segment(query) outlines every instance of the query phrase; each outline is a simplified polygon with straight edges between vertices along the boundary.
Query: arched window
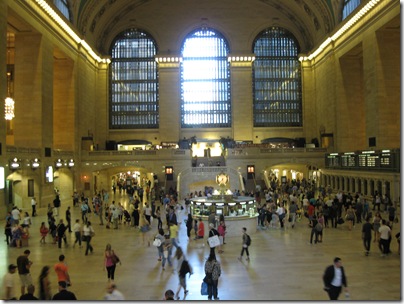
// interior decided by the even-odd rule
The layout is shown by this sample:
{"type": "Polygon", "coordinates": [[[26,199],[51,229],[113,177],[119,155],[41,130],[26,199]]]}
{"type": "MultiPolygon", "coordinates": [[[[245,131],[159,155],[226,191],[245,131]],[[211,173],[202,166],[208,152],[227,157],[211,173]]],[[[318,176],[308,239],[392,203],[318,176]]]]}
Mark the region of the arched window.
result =
{"type": "Polygon", "coordinates": [[[229,52],[227,43],[223,37],[214,30],[205,28],[196,30],[187,36],[182,46],[181,81],[181,127],[186,128],[199,127],[197,128],[227,127],[231,127],[231,107],[230,84],[230,71],[227,56],[229,52]]]}
{"type": "Polygon", "coordinates": [[[53,0],[54,5],[55,5],[60,12],[70,21],[72,21],[70,17],[69,5],[67,1],[68,0],[53,0]]]}
{"type": "Polygon", "coordinates": [[[118,35],[112,45],[111,52],[111,72],[110,77],[111,91],[110,102],[110,129],[133,129],[158,128],[159,124],[158,89],[158,72],[155,57],[157,50],[155,42],[150,35],[142,31],[135,29],[130,29],[118,35]]]}
{"type": "Polygon", "coordinates": [[[342,20],[343,20],[349,16],[360,4],[361,0],[344,0],[344,3],[342,13],[342,20]]]}
{"type": "Polygon", "coordinates": [[[271,27],[261,32],[256,38],[253,44],[253,52],[255,55],[255,60],[253,66],[253,105],[254,127],[293,127],[302,126],[302,108],[300,63],[298,59],[299,47],[297,41],[291,33],[284,29],[276,27],[271,27]]]}

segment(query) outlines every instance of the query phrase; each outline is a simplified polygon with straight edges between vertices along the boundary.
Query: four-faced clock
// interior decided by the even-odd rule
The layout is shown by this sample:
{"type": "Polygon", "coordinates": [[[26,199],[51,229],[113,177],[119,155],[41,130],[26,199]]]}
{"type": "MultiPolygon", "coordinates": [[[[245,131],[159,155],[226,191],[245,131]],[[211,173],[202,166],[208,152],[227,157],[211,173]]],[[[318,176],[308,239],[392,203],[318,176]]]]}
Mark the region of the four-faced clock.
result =
{"type": "Polygon", "coordinates": [[[219,185],[223,186],[227,184],[229,180],[229,178],[227,174],[222,173],[218,175],[217,174],[216,180],[219,185]]]}

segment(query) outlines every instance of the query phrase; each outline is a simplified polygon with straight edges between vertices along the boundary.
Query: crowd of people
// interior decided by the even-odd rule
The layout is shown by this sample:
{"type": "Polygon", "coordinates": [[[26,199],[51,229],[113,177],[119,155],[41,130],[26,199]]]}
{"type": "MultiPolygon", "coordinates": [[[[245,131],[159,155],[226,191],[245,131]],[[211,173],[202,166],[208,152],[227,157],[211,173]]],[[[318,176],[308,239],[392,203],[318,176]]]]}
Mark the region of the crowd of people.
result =
{"type": "MultiPolygon", "coordinates": [[[[176,293],[168,289],[164,296],[165,300],[180,299],[181,290],[184,300],[188,293],[186,278],[187,274],[191,275],[193,271],[180,244],[179,237],[180,223],[184,220],[187,232],[188,242],[194,241],[210,246],[209,256],[204,263],[205,277],[203,281],[208,285],[208,299],[219,299],[218,282],[221,275],[221,265],[216,254],[223,254],[227,229],[224,216],[217,217],[213,209],[207,220],[208,234],[205,238],[205,224],[201,217],[191,215],[187,207],[178,202],[175,194],[166,194],[161,197],[161,205],[154,202],[142,202],[136,194],[130,196],[127,209],[119,202],[109,202],[109,193],[102,191],[92,198],[92,203],[84,197],[73,196],[73,208],[79,208],[81,217],[75,219],[73,227],[70,206],[66,208],[65,219],[61,216],[58,204],[49,205],[47,214],[48,222],[42,222],[38,232],[41,246],[45,246],[48,239],[59,248],[70,246],[65,233],[73,232],[75,238],[72,247],[85,245],[85,255],[92,254],[94,250],[91,242],[96,233],[90,221],[98,221],[102,229],[120,229],[124,225],[139,231],[141,244],[146,247],[155,246],[157,259],[161,264],[161,269],[165,272],[167,265],[178,275],[178,286],[176,293]],[[208,238],[216,237],[220,240],[213,247],[206,242],[208,238]],[[157,233],[152,232],[152,221],[157,221],[157,233]],[[189,268],[183,270],[185,261],[189,268]],[[184,219],[179,213],[187,215],[184,219]]],[[[372,205],[359,192],[353,196],[339,191],[336,195],[320,192],[316,199],[310,183],[305,187],[291,184],[290,187],[280,187],[265,189],[261,199],[261,193],[253,192],[247,194],[256,196],[258,218],[257,226],[263,230],[293,228],[297,225],[307,226],[310,243],[323,243],[323,229],[332,228],[345,224],[348,230],[363,222],[362,231],[365,254],[369,255],[372,242],[377,244],[383,257],[391,253],[390,247],[393,225],[397,218],[396,209],[391,202],[387,202],[384,210],[385,218],[382,211],[371,210],[370,205],[380,210],[380,205],[376,204],[376,195],[372,205]]],[[[69,289],[72,284],[64,254],[59,256],[59,262],[52,266],[58,278],[58,292],[53,294],[50,288],[49,273],[52,269],[49,265],[44,265],[39,275],[36,295],[30,269],[32,263],[29,259],[30,252],[28,248],[17,260],[16,264],[10,264],[4,280],[6,288],[3,299],[19,299],[12,279],[17,270],[20,278],[22,299],[59,300],[57,299],[73,300],[77,298],[69,289]]],[[[124,295],[119,291],[115,282],[115,268],[121,261],[109,242],[105,247],[103,266],[106,270],[108,283],[104,300],[116,300],[125,299],[124,295]]],[[[32,219],[27,212],[21,217],[22,211],[15,207],[7,217],[5,231],[7,244],[18,247],[23,246],[14,235],[17,229],[28,234],[32,219]]],[[[241,252],[238,258],[241,262],[245,254],[246,262],[250,260],[251,239],[245,227],[240,231],[241,252]]],[[[37,215],[37,210],[33,206],[32,217],[37,215]]],[[[399,242],[399,232],[396,236],[399,242]]]]}

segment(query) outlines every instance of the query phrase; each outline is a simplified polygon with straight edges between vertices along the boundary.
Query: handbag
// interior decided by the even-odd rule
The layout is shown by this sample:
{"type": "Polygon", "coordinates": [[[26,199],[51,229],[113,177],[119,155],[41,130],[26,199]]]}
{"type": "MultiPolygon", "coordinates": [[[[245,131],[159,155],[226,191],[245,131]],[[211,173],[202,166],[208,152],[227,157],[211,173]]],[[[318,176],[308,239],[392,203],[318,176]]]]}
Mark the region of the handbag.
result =
{"type": "Polygon", "coordinates": [[[213,236],[208,238],[208,241],[209,245],[211,248],[216,247],[220,245],[220,241],[218,236],[216,235],[213,236]]]}
{"type": "Polygon", "coordinates": [[[112,262],[114,265],[120,262],[120,260],[118,256],[113,252],[111,258],[112,262]]]}
{"type": "Polygon", "coordinates": [[[205,278],[204,276],[203,282],[204,282],[209,285],[212,285],[213,283],[212,273],[206,273],[205,278]]]}
{"type": "Polygon", "coordinates": [[[161,245],[161,240],[157,238],[155,238],[153,242],[153,246],[160,247],[161,245]]]}
{"type": "Polygon", "coordinates": [[[163,253],[164,258],[168,258],[168,250],[164,250],[163,253]]]}
{"type": "Polygon", "coordinates": [[[201,287],[201,295],[206,295],[204,296],[208,295],[208,284],[204,282],[202,282],[201,287]]]}

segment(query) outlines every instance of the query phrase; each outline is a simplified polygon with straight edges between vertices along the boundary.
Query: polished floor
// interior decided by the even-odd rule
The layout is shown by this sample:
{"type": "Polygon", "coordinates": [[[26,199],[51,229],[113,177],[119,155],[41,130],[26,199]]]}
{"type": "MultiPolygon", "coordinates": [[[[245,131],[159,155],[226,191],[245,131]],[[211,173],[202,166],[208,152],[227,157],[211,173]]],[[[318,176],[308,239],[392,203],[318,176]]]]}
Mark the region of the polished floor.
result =
{"type": "MultiPolygon", "coordinates": [[[[241,247],[241,237],[226,238],[223,253],[217,256],[222,266],[222,275],[219,280],[219,300],[264,300],[268,301],[299,300],[324,301],[328,299],[327,294],[323,291],[322,276],[325,267],[332,263],[333,258],[337,256],[341,258],[347,275],[350,294],[350,300],[401,301],[401,259],[398,253],[398,246],[394,236],[391,247],[394,254],[383,258],[374,242],[369,256],[365,256],[361,238],[361,226],[357,226],[350,232],[345,224],[335,229],[329,228],[324,230],[324,239],[322,243],[309,245],[310,231],[304,219],[295,228],[259,230],[251,234],[250,261],[237,261],[241,247]]],[[[73,234],[68,234],[69,246],[60,249],[48,239],[46,245],[39,245],[39,227],[41,222],[46,220],[46,209],[40,209],[38,216],[33,218],[29,243],[33,264],[31,271],[36,287],[41,268],[46,265],[53,266],[58,260],[59,253],[65,254],[72,282],[70,291],[74,292],[79,300],[102,300],[106,292],[107,276],[103,263],[103,255],[106,244],[110,243],[123,262],[117,266],[115,282],[127,300],[152,301],[162,300],[166,288],[176,291],[178,284],[178,278],[168,266],[164,272],[157,258],[157,251],[155,247],[142,244],[142,235],[137,229],[121,224],[118,230],[108,229],[99,225],[99,219],[93,215],[91,220],[96,233],[93,241],[94,253],[84,256],[84,248],[72,247],[73,234]]],[[[188,294],[185,300],[207,300],[207,296],[201,296],[200,287],[204,272],[204,262],[209,253],[209,249],[201,240],[188,242],[185,225],[182,220],[180,231],[180,245],[186,252],[195,273],[187,281],[188,294]]],[[[0,254],[4,257],[0,263],[0,279],[2,279],[9,263],[15,263],[17,258],[26,248],[8,248],[5,241],[0,243],[0,254]]],[[[127,204],[127,196],[117,194],[109,199],[127,204]]],[[[51,275],[53,293],[57,292],[57,282],[56,275],[52,270],[51,275]]],[[[72,208],[72,222],[79,217],[79,208],[72,208]]],[[[64,219],[64,211],[71,201],[62,201],[61,215],[64,219]]],[[[150,238],[155,233],[158,222],[154,221],[150,238]]],[[[399,223],[393,229],[393,236],[401,229],[399,223]]],[[[17,295],[20,286],[17,279],[17,295]]],[[[185,216],[185,212],[181,212],[180,218],[185,216]]],[[[230,221],[227,229],[232,229],[230,221]]],[[[180,296],[184,299],[182,290],[180,296]]],[[[341,295],[340,300],[346,299],[341,295]]]]}

